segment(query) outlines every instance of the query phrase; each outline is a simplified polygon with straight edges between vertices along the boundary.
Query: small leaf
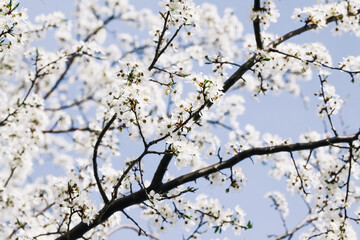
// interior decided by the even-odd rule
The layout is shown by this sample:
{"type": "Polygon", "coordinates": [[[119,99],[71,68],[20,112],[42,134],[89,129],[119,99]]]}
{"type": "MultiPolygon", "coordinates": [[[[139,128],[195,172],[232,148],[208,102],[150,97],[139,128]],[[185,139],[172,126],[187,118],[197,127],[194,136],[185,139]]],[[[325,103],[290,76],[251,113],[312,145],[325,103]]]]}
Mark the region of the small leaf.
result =
{"type": "Polygon", "coordinates": [[[18,9],[18,7],[20,3],[17,3],[13,9],[11,10],[14,11],[17,7],[18,9]]]}
{"type": "Polygon", "coordinates": [[[247,229],[251,229],[253,226],[251,222],[249,220],[246,227],[247,229]]]}
{"type": "Polygon", "coordinates": [[[270,61],[272,59],[268,58],[263,58],[263,61],[270,61]]]}

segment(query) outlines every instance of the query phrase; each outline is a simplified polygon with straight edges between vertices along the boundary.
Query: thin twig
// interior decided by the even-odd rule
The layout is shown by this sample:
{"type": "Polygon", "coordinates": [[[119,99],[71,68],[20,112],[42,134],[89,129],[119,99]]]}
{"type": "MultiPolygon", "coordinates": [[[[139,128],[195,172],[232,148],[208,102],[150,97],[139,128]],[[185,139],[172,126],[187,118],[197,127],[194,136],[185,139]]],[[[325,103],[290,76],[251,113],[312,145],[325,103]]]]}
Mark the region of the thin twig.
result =
{"type": "Polygon", "coordinates": [[[324,102],[325,106],[323,110],[325,110],[330,126],[335,136],[338,136],[338,134],[333,124],[331,117],[332,111],[330,113],[326,105],[329,100],[328,98],[328,101],[325,95],[324,88],[324,83],[326,80],[327,79],[322,80],[320,74],[319,76],[321,87],[321,96],[324,102]]]}
{"type": "Polygon", "coordinates": [[[294,233],[301,229],[309,224],[313,223],[312,222],[317,220],[317,217],[311,218],[310,219],[308,215],[304,220],[293,229],[291,231],[287,232],[286,233],[275,238],[274,240],[279,240],[284,239],[289,237],[289,240],[294,234],[294,233]]]}
{"type": "Polygon", "coordinates": [[[309,194],[306,192],[304,182],[302,177],[301,176],[297,166],[292,152],[291,151],[289,152],[294,166],[296,170],[297,174],[298,178],[299,177],[301,185],[301,188],[306,196],[307,195],[309,194]]]}
{"type": "Polygon", "coordinates": [[[9,176],[4,185],[4,188],[6,188],[9,182],[13,175],[16,168],[17,167],[11,167],[11,171],[9,176]]]}

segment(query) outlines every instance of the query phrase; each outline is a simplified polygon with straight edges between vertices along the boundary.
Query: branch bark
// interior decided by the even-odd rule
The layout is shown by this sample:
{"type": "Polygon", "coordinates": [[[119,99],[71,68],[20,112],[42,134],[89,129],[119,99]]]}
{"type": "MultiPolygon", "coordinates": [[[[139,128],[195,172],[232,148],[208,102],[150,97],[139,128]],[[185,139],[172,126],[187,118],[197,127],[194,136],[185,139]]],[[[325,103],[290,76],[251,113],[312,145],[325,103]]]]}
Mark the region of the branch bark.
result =
{"type": "Polygon", "coordinates": [[[102,139],[106,133],[109,129],[112,123],[115,121],[117,114],[114,114],[111,119],[106,125],[100,134],[98,138],[94,147],[93,158],[92,157],[93,167],[93,171],[94,175],[97,185],[98,188],[104,202],[104,203],[108,203],[109,201],[104,190],[103,189],[98,175],[97,160],[97,154],[98,148],[100,145],[102,139]]]}
{"type": "MultiPolygon", "coordinates": [[[[263,49],[263,45],[261,37],[260,22],[259,17],[255,17],[257,18],[253,20],[253,25],[255,38],[258,50],[259,49],[263,49]]],[[[257,12],[261,11],[260,6],[260,0],[254,0],[254,4],[253,11],[257,12]]]]}
{"type": "Polygon", "coordinates": [[[63,240],[80,238],[84,234],[91,229],[104,222],[112,215],[116,212],[121,211],[130,206],[135,205],[147,200],[147,196],[146,192],[153,190],[159,193],[164,193],[181,185],[209,175],[218,171],[232,167],[243,160],[256,156],[272,154],[282,152],[291,152],[305,150],[311,150],[322,147],[343,143],[350,143],[359,139],[360,131],[356,134],[323,139],[318,141],[303,143],[298,143],[292,144],[253,148],[243,151],[225,161],[211,165],[187,174],[180,176],[166,183],[161,183],[151,186],[146,189],[142,189],[134,193],[124,197],[110,202],[101,209],[98,215],[90,225],[88,225],[82,222],[80,223],[72,229],[65,235],[58,237],[57,240],[63,240]]]}
{"type": "MultiPolygon", "coordinates": [[[[99,212],[99,213],[92,223],[88,225],[82,222],[77,225],[64,235],[57,238],[59,240],[63,240],[80,238],[88,231],[100,224],[104,222],[117,211],[121,211],[130,206],[135,205],[147,200],[147,192],[153,190],[159,193],[164,193],[181,185],[198,179],[219,171],[220,170],[230,168],[245,159],[255,156],[272,154],[282,152],[289,152],[305,150],[312,150],[318,148],[340,143],[350,143],[358,139],[360,132],[355,134],[344,136],[338,136],[313,142],[282,145],[258,148],[252,148],[239,153],[227,160],[219,163],[214,164],[178,177],[166,183],[162,183],[154,176],[152,183],[147,189],[143,189],[124,197],[108,202],[99,212]]],[[[257,62],[261,60],[256,53],[248,60],[233,74],[224,82],[223,92],[227,92],[243,75],[247,71],[257,62]]],[[[306,24],[306,25],[288,33],[270,43],[266,48],[276,48],[276,46],[287,40],[304,32],[319,27],[315,24],[306,24]]],[[[171,159],[165,159],[166,155],[160,163],[157,172],[165,173],[168,163],[171,159]]],[[[213,103],[209,102],[199,109],[192,117],[196,120],[200,118],[200,113],[206,106],[211,107],[213,103]]],[[[341,15],[328,18],[327,23],[333,22],[344,17],[341,15]]]]}

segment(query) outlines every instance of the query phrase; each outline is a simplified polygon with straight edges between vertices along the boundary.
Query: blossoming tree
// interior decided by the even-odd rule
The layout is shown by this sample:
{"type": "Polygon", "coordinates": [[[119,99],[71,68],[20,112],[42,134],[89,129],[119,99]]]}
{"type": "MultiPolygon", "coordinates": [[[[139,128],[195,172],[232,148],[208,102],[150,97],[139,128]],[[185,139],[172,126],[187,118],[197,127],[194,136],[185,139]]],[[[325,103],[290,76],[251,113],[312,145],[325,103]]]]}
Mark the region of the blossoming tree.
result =
{"type": "Polygon", "coordinates": [[[267,32],[269,26],[276,23],[280,14],[273,0],[254,0],[249,9],[252,34],[243,35],[243,26],[233,9],[226,9],[222,15],[218,13],[216,6],[205,3],[198,7],[193,0],[162,0],[156,12],[146,9],[136,9],[126,0],[77,0],[73,16],[66,16],[60,12],[37,16],[34,23],[28,19],[26,10],[16,1],[0,0],[0,163],[0,239],[106,239],[109,234],[121,228],[135,229],[138,233],[154,239],[163,231],[171,231],[172,226],[181,225],[188,239],[199,239],[208,228],[213,234],[232,229],[236,235],[251,228],[256,220],[246,215],[241,206],[228,207],[219,200],[207,195],[208,185],[218,185],[222,193],[241,192],[247,181],[245,172],[241,167],[244,160],[271,165],[270,174],[287,183],[287,189],[264,193],[267,198],[271,199],[285,226],[271,239],[289,239],[295,235],[303,239],[356,239],[355,224],[360,222],[359,198],[360,156],[359,130],[355,129],[351,134],[342,134],[338,122],[334,120],[346,106],[334,87],[332,73],[340,73],[357,89],[360,75],[360,56],[343,56],[343,61],[334,63],[331,54],[324,45],[316,41],[299,45],[292,40],[303,33],[332,28],[333,33],[360,36],[360,0],[319,1],[314,6],[294,9],[292,17],[302,25],[280,36],[267,32]],[[264,99],[273,92],[288,92],[300,98],[302,91],[302,81],[311,79],[318,82],[318,88],[313,90],[319,102],[307,105],[325,122],[326,129],[311,129],[294,140],[260,132],[252,124],[242,125],[238,116],[245,114],[245,93],[264,99]],[[289,211],[285,191],[298,195],[308,208],[298,225],[286,227],[286,219],[289,211]],[[53,34],[52,39],[58,45],[51,51],[40,46],[39,40],[46,38],[46,33],[53,34]],[[54,169],[34,170],[34,166],[45,162],[54,169]],[[151,222],[150,230],[144,227],[144,220],[151,222]],[[122,30],[132,28],[129,34],[122,30]],[[131,226],[122,224],[125,219],[131,226]]]}

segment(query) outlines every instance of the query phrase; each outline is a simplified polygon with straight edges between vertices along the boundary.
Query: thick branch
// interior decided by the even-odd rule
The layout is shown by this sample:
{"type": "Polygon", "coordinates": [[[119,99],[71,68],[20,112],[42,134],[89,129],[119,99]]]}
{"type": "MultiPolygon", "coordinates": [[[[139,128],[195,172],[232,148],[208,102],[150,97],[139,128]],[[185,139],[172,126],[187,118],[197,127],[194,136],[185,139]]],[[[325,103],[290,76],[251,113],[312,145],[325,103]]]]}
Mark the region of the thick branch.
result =
{"type": "MultiPolygon", "coordinates": [[[[198,179],[223,169],[230,168],[244,159],[253,157],[251,156],[272,154],[280,152],[288,152],[306,150],[312,150],[318,148],[332,145],[338,143],[350,143],[358,139],[359,133],[346,136],[338,136],[313,142],[305,143],[299,143],[287,145],[280,145],[268,147],[249,149],[239,153],[228,160],[215,164],[181,176],[163,184],[153,185],[146,189],[142,189],[130,195],[112,201],[105,205],[98,215],[90,225],[81,222],[66,234],[57,238],[62,240],[79,238],[88,231],[106,220],[116,212],[140,203],[147,200],[147,192],[154,190],[159,193],[164,193],[181,185],[198,179]]],[[[243,74],[251,68],[256,62],[261,60],[257,54],[255,54],[246,62],[228,79],[224,83],[223,91],[226,92],[241,78],[243,74]]],[[[288,33],[277,39],[267,46],[269,48],[273,48],[285,41],[293,37],[309,30],[317,28],[317,24],[307,24],[307,25],[288,33]]],[[[210,107],[213,103],[207,102],[208,103],[192,115],[195,120],[200,118],[200,111],[206,106],[210,107]]],[[[327,24],[342,18],[342,16],[335,16],[327,19],[327,24]]]]}
{"type": "MultiPolygon", "coordinates": [[[[260,22],[258,15],[253,21],[253,25],[255,38],[258,50],[259,49],[263,49],[263,45],[261,37],[260,22]]],[[[254,6],[253,11],[258,12],[261,10],[260,7],[260,0],[254,0],[254,6]]]]}
{"type": "Polygon", "coordinates": [[[154,189],[157,185],[161,184],[161,182],[167,170],[167,168],[173,156],[172,154],[165,154],[161,160],[155,173],[150,185],[150,187],[154,187],[154,189]]]}
{"type": "Polygon", "coordinates": [[[229,159],[181,176],[176,178],[169,182],[150,187],[146,189],[142,189],[134,193],[116,200],[112,201],[105,205],[93,222],[89,225],[84,223],[80,223],[72,229],[66,234],[57,238],[59,240],[75,239],[80,237],[88,231],[106,220],[117,211],[120,211],[126,208],[140,203],[148,199],[146,192],[153,190],[159,193],[164,193],[181,185],[198,179],[219,171],[220,170],[230,168],[245,159],[258,155],[265,155],[283,152],[289,152],[305,150],[309,150],[341,143],[350,143],[358,139],[360,132],[356,134],[323,139],[318,141],[303,143],[299,143],[284,145],[279,145],[267,147],[252,148],[239,153],[229,159]]]}
{"type": "Polygon", "coordinates": [[[251,157],[256,156],[272,154],[282,152],[289,152],[305,150],[310,150],[339,143],[350,143],[358,139],[360,132],[357,133],[357,134],[345,136],[340,136],[321,140],[313,142],[271,146],[270,147],[254,148],[249,149],[241,152],[237,154],[231,158],[225,161],[214,164],[209,166],[176,178],[169,182],[162,185],[160,189],[161,192],[166,192],[176,187],[185,183],[193,181],[197,179],[219,171],[225,169],[229,168],[233,166],[243,160],[251,157]]]}

